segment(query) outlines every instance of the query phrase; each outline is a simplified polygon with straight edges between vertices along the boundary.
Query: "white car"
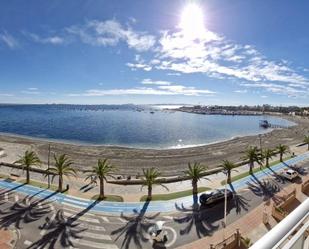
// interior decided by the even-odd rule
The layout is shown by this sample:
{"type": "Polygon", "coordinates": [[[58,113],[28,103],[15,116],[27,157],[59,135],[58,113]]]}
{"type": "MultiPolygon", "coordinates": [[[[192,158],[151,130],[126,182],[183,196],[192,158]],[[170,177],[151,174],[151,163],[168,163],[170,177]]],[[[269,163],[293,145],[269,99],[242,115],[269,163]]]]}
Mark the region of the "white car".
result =
{"type": "Polygon", "coordinates": [[[287,179],[290,180],[292,180],[298,177],[298,173],[295,171],[291,169],[285,169],[281,172],[281,176],[282,176],[287,179]]]}

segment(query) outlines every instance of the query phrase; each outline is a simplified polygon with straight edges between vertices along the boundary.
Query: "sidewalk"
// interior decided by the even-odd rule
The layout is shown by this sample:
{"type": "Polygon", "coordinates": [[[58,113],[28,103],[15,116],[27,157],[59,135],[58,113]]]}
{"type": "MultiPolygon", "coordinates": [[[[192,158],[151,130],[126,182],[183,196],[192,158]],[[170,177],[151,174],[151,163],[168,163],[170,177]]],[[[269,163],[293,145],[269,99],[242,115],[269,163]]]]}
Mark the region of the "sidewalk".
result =
{"type": "MultiPolygon", "coordinates": [[[[250,238],[251,242],[254,243],[264,235],[275,226],[276,226],[277,222],[271,215],[271,210],[273,203],[272,199],[269,203],[262,203],[252,211],[242,217],[235,222],[226,226],[226,237],[234,233],[239,228],[242,237],[246,238],[246,237],[250,238]],[[263,212],[266,211],[269,215],[269,226],[263,225],[263,212]]],[[[209,249],[211,244],[215,245],[223,240],[223,231],[222,229],[212,234],[210,237],[206,237],[190,243],[177,248],[179,249],[209,249]]],[[[299,201],[302,201],[309,197],[304,195],[301,191],[301,184],[293,184],[285,188],[275,195],[278,196],[283,196],[284,194],[292,192],[296,187],[296,196],[299,201]]],[[[309,175],[304,178],[309,180],[309,175]]]]}
{"type": "Polygon", "coordinates": [[[12,231],[8,230],[6,230],[0,229],[0,249],[10,249],[14,248],[15,242],[16,244],[16,236],[12,231]]]}
{"type": "MultiPolygon", "coordinates": [[[[23,185],[18,183],[0,180],[0,187],[6,189],[14,189],[14,191],[27,195],[36,195],[38,198],[47,199],[58,202],[60,204],[77,207],[78,208],[86,208],[93,205],[94,201],[88,199],[84,199],[60,193],[56,193],[47,189],[42,189],[27,185],[23,185]]],[[[99,212],[112,215],[118,215],[121,213],[131,214],[136,210],[138,211],[142,209],[144,204],[143,202],[113,202],[103,201],[96,204],[92,209],[93,212],[99,212]]],[[[167,201],[156,201],[150,202],[147,208],[147,212],[152,213],[159,212],[164,213],[175,212],[177,211],[176,206],[192,207],[193,200],[191,196],[181,198],[167,201]]],[[[271,169],[265,169],[253,175],[257,179],[261,179],[271,177],[274,171],[278,171],[287,166],[283,163],[279,163],[279,164],[272,166],[271,169]]],[[[247,183],[253,181],[253,177],[250,175],[237,181],[233,182],[233,187],[235,191],[247,187],[247,183]]],[[[304,162],[309,159],[309,151],[286,161],[285,163],[290,165],[304,162]]],[[[219,178],[216,175],[214,177],[219,178]]]]}

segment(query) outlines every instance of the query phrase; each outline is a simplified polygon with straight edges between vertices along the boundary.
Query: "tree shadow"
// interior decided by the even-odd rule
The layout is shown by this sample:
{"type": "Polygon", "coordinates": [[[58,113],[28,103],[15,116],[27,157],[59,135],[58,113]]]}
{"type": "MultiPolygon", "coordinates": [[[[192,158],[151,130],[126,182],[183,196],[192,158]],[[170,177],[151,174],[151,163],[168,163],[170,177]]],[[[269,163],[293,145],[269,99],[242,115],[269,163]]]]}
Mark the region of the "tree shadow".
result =
{"type": "Polygon", "coordinates": [[[0,196],[10,193],[23,186],[27,184],[25,183],[19,185],[4,191],[2,191],[0,192],[0,196]]]}
{"type": "Polygon", "coordinates": [[[195,193],[193,196],[193,204],[190,208],[186,208],[182,203],[180,207],[176,202],[175,206],[178,211],[185,213],[184,217],[174,218],[174,221],[180,224],[187,224],[184,228],[180,230],[180,235],[189,234],[194,226],[196,233],[199,238],[203,237],[207,235],[211,235],[213,232],[219,228],[219,225],[214,225],[214,222],[221,219],[224,214],[220,212],[215,212],[209,216],[209,211],[204,207],[199,205],[198,201],[198,197],[195,193]]]}
{"type": "Polygon", "coordinates": [[[279,182],[277,183],[281,183],[283,184],[287,182],[286,178],[285,178],[281,175],[279,174],[270,167],[268,169],[272,172],[271,175],[273,177],[274,177],[275,181],[279,182]]]}
{"type": "Polygon", "coordinates": [[[50,208],[49,203],[44,200],[36,201],[32,201],[33,197],[26,196],[24,199],[15,203],[6,211],[0,211],[1,216],[0,221],[0,227],[4,227],[7,228],[12,225],[15,225],[16,229],[17,228],[22,230],[21,223],[29,223],[38,220],[49,213],[51,211],[50,208]]]}
{"type": "Polygon", "coordinates": [[[263,197],[263,201],[268,201],[271,199],[276,203],[278,202],[280,197],[277,196],[276,193],[280,192],[281,188],[275,181],[270,181],[270,179],[264,179],[260,180],[253,174],[251,174],[252,178],[251,177],[251,182],[247,181],[246,184],[247,184],[249,189],[256,195],[260,197],[263,197]]]}
{"type": "Polygon", "coordinates": [[[240,194],[236,192],[236,190],[234,188],[232,183],[229,184],[231,190],[233,194],[233,203],[236,210],[235,210],[237,214],[240,214],[242,210],[247,211],[248,211],[249,206],[250,206],[248,202],[251,201],[247,199],[240,194]]]}
{"type": "Polygon", "coordinates": [[[79,218],[85,214],[93,208],[99,201],[95,201],[85,209],[78,213],[70,217],[65,217],[62,209],[58,210],[56,214],[54,219],[50,220],[50,218],[46,218],[46,223],[41,226],[40,229],[45,229],[47,232],[42,238],[31,245],[27,249],[34,248],[48,248],[50,249],[57,248],[56,244],[59,240],[60,245],[65,248],[70,247],[74,247],[74,239],[80,239],[83,237],[79,234],[88,229],[84,228],[79,228],[80,223],[77,222],[79,218]]]}
{"type": "Polygon", "coordinates": [[[141,210],[139,211],[135,209],[133,210],[134,214],[133,216],[125,216],[122,212],[121,217],[122,218],[128,222],[122,227],[111,232],[112,235],[117,235],[116,239],[114,240],[117,241],[124,234],[124,238],[122,242],[121,248],[125,248],[126,249],[130,248],[130,245],[132,241],[136,247],[140,249],[144,247],[142,247],[142,242],[148,242],[149,240],[148,236],[144,236],[148,231],[149,227],[151,226],[151,222],[150,221],[155,219],[160,213],[150,216],[146,216],[146,212],[150,202],[150,200],[146,200],[141,210]]]}

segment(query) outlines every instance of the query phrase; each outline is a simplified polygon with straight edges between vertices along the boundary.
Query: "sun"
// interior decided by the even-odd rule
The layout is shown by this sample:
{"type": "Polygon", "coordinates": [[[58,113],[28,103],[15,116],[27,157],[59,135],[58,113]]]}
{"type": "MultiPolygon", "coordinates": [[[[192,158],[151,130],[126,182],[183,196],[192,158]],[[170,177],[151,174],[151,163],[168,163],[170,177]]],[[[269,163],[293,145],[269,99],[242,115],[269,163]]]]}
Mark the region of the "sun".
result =
{"type": "Polygon", "coordinates": [[[183,32],[185,36],[189,38],[194,39],[201,37],[205,31],[204,20],[203,12],[201,7],[196,4],[192,3],[191,3],[187,5],[186,5],[182,12],[179,26],[183,32]]]}

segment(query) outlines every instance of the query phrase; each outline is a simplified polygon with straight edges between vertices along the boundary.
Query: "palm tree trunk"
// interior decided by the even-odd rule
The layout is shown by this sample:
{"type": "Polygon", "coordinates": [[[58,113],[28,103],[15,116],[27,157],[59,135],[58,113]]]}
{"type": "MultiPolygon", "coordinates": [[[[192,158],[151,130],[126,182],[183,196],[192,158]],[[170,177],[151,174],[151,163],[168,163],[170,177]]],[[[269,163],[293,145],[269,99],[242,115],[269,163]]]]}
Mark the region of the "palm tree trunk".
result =
{"type": "Polygon", "coordinates": [[[308,144],[308,152],[309,150],[309,142],[308,144]]]}
{"type": "Polygon", "coordinates": [[[253,172],[254,162],[251,161],[249,164],[250,170],[249,168],[249,173],[252,174],[253,172]]]}
{"type": "Polygon", "coordinates": [[[280,162],[284,161],[283,160],[283,153],[280,153],[280,162]]]}
{"type": "Polygon", "coordinates": [[[269,167],[269,158],[266,158],[266,167],[269,167]]]}
{"type": "Polygon", "coordinates": [[[231,171],[228,171],[227,176],[227,183],[230,184],[231,182],[231,171]]]}
{"type": "Polygon", "coordinates": [[[104,199],[104,180],[102,179],[100,179],[100,192],[99,199],[104,199]]]}
{"type": "Polygon", "coordinates": [[[193,191],[193,195],[197,195],[198,193],[197,181],[195,180],[193,180],[192,183],[193,191]]]}
{"type": "Polygon", "coordinates": [[[62,192],[63,184],[63,182],[62,175],[59,175],[59,179],[57,180],[59,180],[58,189],[59,192],[62,192]]]}
{"type": "Polygon", "coordinates": [[[27,167],[26,172],[26,183],[29,184],[30,182],[30,171],[29,167],[27,167]]]}
{"type": "Polygon", "coordinates": [[[152,185],[148,185],[148,200],[151,200],[152,198],[152,185]]]}

